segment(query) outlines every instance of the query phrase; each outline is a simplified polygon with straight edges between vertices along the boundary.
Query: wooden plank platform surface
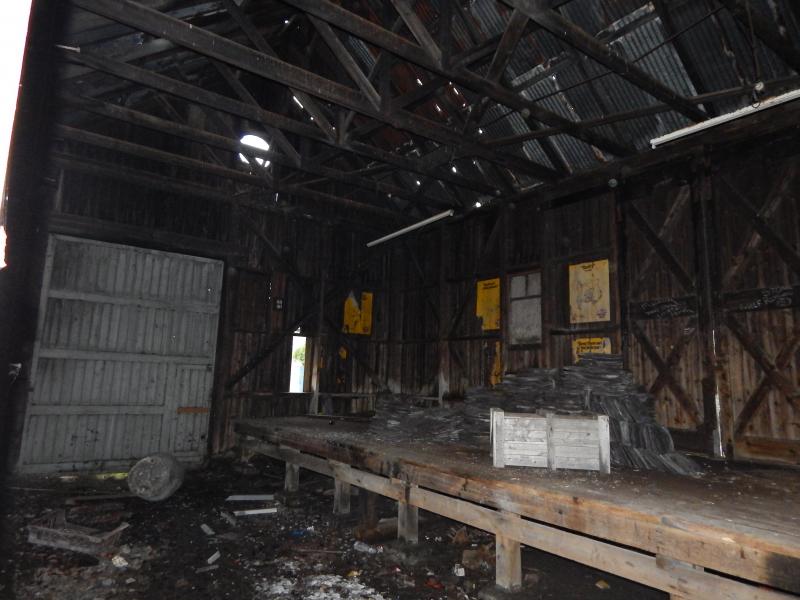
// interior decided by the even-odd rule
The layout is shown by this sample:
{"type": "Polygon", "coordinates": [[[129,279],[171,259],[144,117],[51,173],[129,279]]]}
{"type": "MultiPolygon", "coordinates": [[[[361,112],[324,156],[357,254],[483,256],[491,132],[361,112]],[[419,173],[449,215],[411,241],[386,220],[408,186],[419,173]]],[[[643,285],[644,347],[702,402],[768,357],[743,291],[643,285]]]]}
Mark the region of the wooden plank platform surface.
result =
{"type": "Polygon", "coordinates": [[[358,423],[296,417],[264,420],[240,420],[234,426],[239,436],[298,451],[444,494],[655,555],[661,562],[680,561],[800,595],[800,471],[774,468],[713,466],[713,471],[696,478],[655,472],[615,471],[608,475],[592,472],[492,467],[489,447],[478,449],[417,439],[387,443],[358,423]]]}

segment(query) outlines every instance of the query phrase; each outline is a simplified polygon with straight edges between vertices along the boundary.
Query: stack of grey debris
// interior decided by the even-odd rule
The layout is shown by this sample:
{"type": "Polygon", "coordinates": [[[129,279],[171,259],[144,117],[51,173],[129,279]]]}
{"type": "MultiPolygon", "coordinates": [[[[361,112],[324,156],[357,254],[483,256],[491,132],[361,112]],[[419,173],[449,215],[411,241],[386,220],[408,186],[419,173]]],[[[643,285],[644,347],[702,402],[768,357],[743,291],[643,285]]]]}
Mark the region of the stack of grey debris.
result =
{"type": "Polygon", "coordinates": [[[447,408],[426,408],[412,398],[388,397],[380,399],[369,431],[384,440],[408,439],[410,434],[417,439],[478,445],[488,444],[490,409],[495,408],[510,412],[573,414],[603,414],[609,417],[612,465],[685,474],[696,474],[701,470],[692,460],[675,451],[669,431],[656,422],[654,397],[640,389],[629,372],[623,369],[621,355],[583,354],[576,365],[557,369],[531,369],[508,375],[495,388],[472,388],[467,391],[464,401],[447,408]]]}
{"type": "Polygon", "coordinates": [[[460,412],[443,407],[429,407],[429,401],[414,396],[396,395],[385,395],[377,398],[375,414],[370,422],[369,431],[377,439],[387,442],[397,442],[411,439],[441,442],[459,442],[462,438],[463,433],[461,425],[463,421],[460,412]]]}

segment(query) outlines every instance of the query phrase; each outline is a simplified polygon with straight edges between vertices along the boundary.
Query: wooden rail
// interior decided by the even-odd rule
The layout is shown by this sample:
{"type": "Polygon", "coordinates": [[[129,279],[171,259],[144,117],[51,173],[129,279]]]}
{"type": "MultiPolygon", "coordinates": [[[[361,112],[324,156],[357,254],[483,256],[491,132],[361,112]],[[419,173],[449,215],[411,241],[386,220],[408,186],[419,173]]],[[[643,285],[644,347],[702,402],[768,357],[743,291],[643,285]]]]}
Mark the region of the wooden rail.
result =
{"type": "Polygon", "coordinates": [[[412,543],[418,540],[418,510],[422,509],[495,534],[497,559],[496,582],[499,587],[512,590],[521,586],[521,543],[669,593],[672,598],[707,600],[711,598],[723,600],[774,600],[796,598],[796,596],[708,572],[699,567],[667,556],[640,551],[547,525],[524,517],[513,510],[498,509],[422,487],[406,480],[374,474],[334,460],[322,458],[287,446],[266,442],[253,436],[241,435],[241,444],[245,453],[258,453],[286,462],[286,489],[291,492],[297,489],[299,469],[303,468],[335,478],[334,510],[339,513],[349,511],[349,486],[355,486],[398,501],[398,537],[412,543]]]}

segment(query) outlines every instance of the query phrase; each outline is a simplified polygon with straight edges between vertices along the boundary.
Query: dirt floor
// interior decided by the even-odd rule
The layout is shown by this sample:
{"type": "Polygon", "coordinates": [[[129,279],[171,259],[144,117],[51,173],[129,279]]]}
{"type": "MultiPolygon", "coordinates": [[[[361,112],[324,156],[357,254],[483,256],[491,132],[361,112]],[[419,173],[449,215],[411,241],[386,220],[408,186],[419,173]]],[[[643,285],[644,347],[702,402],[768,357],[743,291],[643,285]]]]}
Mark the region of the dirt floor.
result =
{"type": "MultiPolygon", "coordinates": [[[[258,456],[248,464],[220,458],[200,470],[188,473],[183,486],[170,500],[152,504],[134,497],[95,500],[69,499],[87,495],[128,493],[124,479],[63,476],[18,478],[9,482],[8,494],[14,500],[6,524],[12,542],[8,558],[0,564],[0,598],[56,600],[179,599],[234,598],[238,600],[328,599],[332,600],[447,599],[479,598],[492,589],[494,574],[492,536],[425,512],[420,514],[420,544],[411,546],[394,541],[389,521],[385,540],[358,541],[354,535],[359,522],[361,496],[353,495],[350,516],[332,516],[332,479],[301,471],[301,492],[287,496],[282,492],[283,464],[258,456]],[[108,531],[127,521],[128,525],[110,551],[95,556],[28,543],[28,524],[55,509],[65,509],[67,521],[108,531]],[[275,493],[273,501],[225,502],[228,494],[275,493]],[[233,518],[233,510],[276,507],[277,513],[233,518]]],[[[665,594],[526,547],[523,552],[524,589],[514,598],[588,599],[662,599],[665,594]]],[[[379,517],[397,516],[391,502],[383,498],[378,504],[379,517]]]]}

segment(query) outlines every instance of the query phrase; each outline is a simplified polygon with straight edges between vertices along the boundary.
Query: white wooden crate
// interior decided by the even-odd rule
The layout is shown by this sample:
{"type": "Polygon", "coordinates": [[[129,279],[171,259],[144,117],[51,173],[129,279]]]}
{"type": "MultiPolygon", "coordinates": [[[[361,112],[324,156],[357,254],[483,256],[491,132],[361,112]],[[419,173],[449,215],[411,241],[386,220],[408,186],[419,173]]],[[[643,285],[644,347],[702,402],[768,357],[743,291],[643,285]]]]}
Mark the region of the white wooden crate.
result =
{"type": "Polygon", "coordinates": [[[520,413],[507,413],[498,409],[491,409],[491,436],[493,463],[495,467],[514,466],[525,466],[555,469],[571,469],[594,470],[610,474],[610,445],[608,417],[603,415],[589,416],[566,416],[550,414],[543,415],[520,413]]]}

